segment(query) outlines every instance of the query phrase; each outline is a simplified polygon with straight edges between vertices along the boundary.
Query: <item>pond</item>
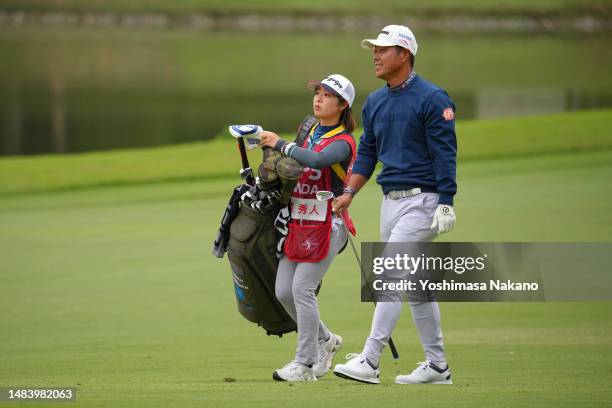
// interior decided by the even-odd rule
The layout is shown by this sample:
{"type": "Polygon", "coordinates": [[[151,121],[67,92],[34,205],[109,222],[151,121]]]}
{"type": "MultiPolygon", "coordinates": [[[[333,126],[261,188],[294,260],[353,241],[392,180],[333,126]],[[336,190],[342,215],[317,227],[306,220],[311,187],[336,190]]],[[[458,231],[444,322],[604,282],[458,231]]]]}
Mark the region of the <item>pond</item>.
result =
{"type": "MultiPolygon", "coordinates": [[[[0,155],[63,153],[163,145],[205,140],[226,133],[227,125],[235,123],[255,123],[279,132],[292,132],[304,116],[311,113],[311,91],[306,89],[306,81],[341,72],[352,80],[357,90],[355,108],[358,118],[365,96],[384,83],[374,77],[370,53],[359,47],[360,40],[373,33],[266,33],[194,32],[186,29],[60,28],[5,27],[0,29],[0,155]]],[[[612,37],[587,35],[416,35],[420,45],[415,67],[419,74],[446,89],[456,103],[458,120],[559,112],[612,106],[612,78],[609,74],[612,58],[609,49],[612,37]]]]}

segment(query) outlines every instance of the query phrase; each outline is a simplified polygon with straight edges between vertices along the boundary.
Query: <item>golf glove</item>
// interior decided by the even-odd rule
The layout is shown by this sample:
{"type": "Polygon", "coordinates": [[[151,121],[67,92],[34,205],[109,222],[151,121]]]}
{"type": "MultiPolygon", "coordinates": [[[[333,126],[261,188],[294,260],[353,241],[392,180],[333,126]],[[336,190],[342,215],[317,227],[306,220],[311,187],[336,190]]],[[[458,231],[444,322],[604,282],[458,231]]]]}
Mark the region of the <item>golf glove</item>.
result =
{"type": "Polygon", "coordinates": [[[448,232],[454,227],[456,221],[456,217],[452,206],[441,204],[438,205],[433,217],[433,221],[430,228],[433,229],[437,229],[437,234],[440,234],[448,232]]]}

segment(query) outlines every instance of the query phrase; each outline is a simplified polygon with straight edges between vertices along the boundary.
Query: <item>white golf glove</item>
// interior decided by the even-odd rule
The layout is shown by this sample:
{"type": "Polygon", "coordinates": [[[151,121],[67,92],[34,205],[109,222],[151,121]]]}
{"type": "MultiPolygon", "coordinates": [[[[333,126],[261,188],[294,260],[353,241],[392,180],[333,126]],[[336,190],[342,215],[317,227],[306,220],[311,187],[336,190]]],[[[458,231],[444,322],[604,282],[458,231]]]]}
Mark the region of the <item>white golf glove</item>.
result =
{"type": "Polygon", "coordinates": [[[433,217],[433,221],[430,228],[433,229],[437,229],[437,233],[440,234],[448,232],[454,227],[456,221],[456,217],[452,206],[441,204],[438,205],[433,217]]]}

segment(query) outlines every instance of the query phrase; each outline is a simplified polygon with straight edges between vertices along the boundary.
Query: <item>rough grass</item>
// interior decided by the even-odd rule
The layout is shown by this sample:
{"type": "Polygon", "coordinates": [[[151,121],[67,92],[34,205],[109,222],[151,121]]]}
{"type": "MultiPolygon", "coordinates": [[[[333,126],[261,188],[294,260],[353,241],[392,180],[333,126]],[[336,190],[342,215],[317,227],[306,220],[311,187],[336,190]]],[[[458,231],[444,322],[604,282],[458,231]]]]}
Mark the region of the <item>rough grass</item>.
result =
{"type": "MultiPolygon", "coordinates": [[[[175,180],[210,180],[236,175],[240,166],[240,158],[234,141],[226,134],[211,141],[166,147],[77,154],[73,155],[51,155],[27,157],[10,157],[0,159],[0,195],[41,191],[74,189],[88,187],[145,183],[156,183],[175,180]]],[[[458,121],[457,128],[460,161],[497,157],[506,157],[520,155],[536,155],[544,153],[607,149],[612,148],[612,132],[609,125],[612,120],[612,110],[601,110],[543,116],[475,121],[458,121]]],[[[250,152],[250,161],[255,164],[260,162],[260,150],[250,152]]]]}

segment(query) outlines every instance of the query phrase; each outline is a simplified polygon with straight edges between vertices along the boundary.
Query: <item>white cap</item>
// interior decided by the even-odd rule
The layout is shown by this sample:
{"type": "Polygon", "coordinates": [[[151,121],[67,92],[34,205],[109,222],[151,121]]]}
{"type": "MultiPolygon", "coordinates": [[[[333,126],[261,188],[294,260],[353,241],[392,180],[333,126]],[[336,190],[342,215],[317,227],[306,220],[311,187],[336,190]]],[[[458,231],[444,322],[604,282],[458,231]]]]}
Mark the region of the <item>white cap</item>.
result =
{"type": "Polygon", "coordinates": [[[409,50],[413,55],[417,54],[418,45],[415,37],[411,30],[408,27],[400,25],[389,25],[383,28],[376,39],[365,39],[361,41],[361,46],[366,49],[371,50],[376,46],[388,47],[389,46],[399,46],[409,50]]]}
{"type": "Polygon", "coordinates": [[[353,84],[347,78],[342,75],[338,74],[332,74],[320,81],[311,81],[307,83],[310,88],[315,88],[319,86],[319,85],[338,96],[342,97],[349,105],[351,108],[354,101],[355,95],[355,90],[353,84]]]}

